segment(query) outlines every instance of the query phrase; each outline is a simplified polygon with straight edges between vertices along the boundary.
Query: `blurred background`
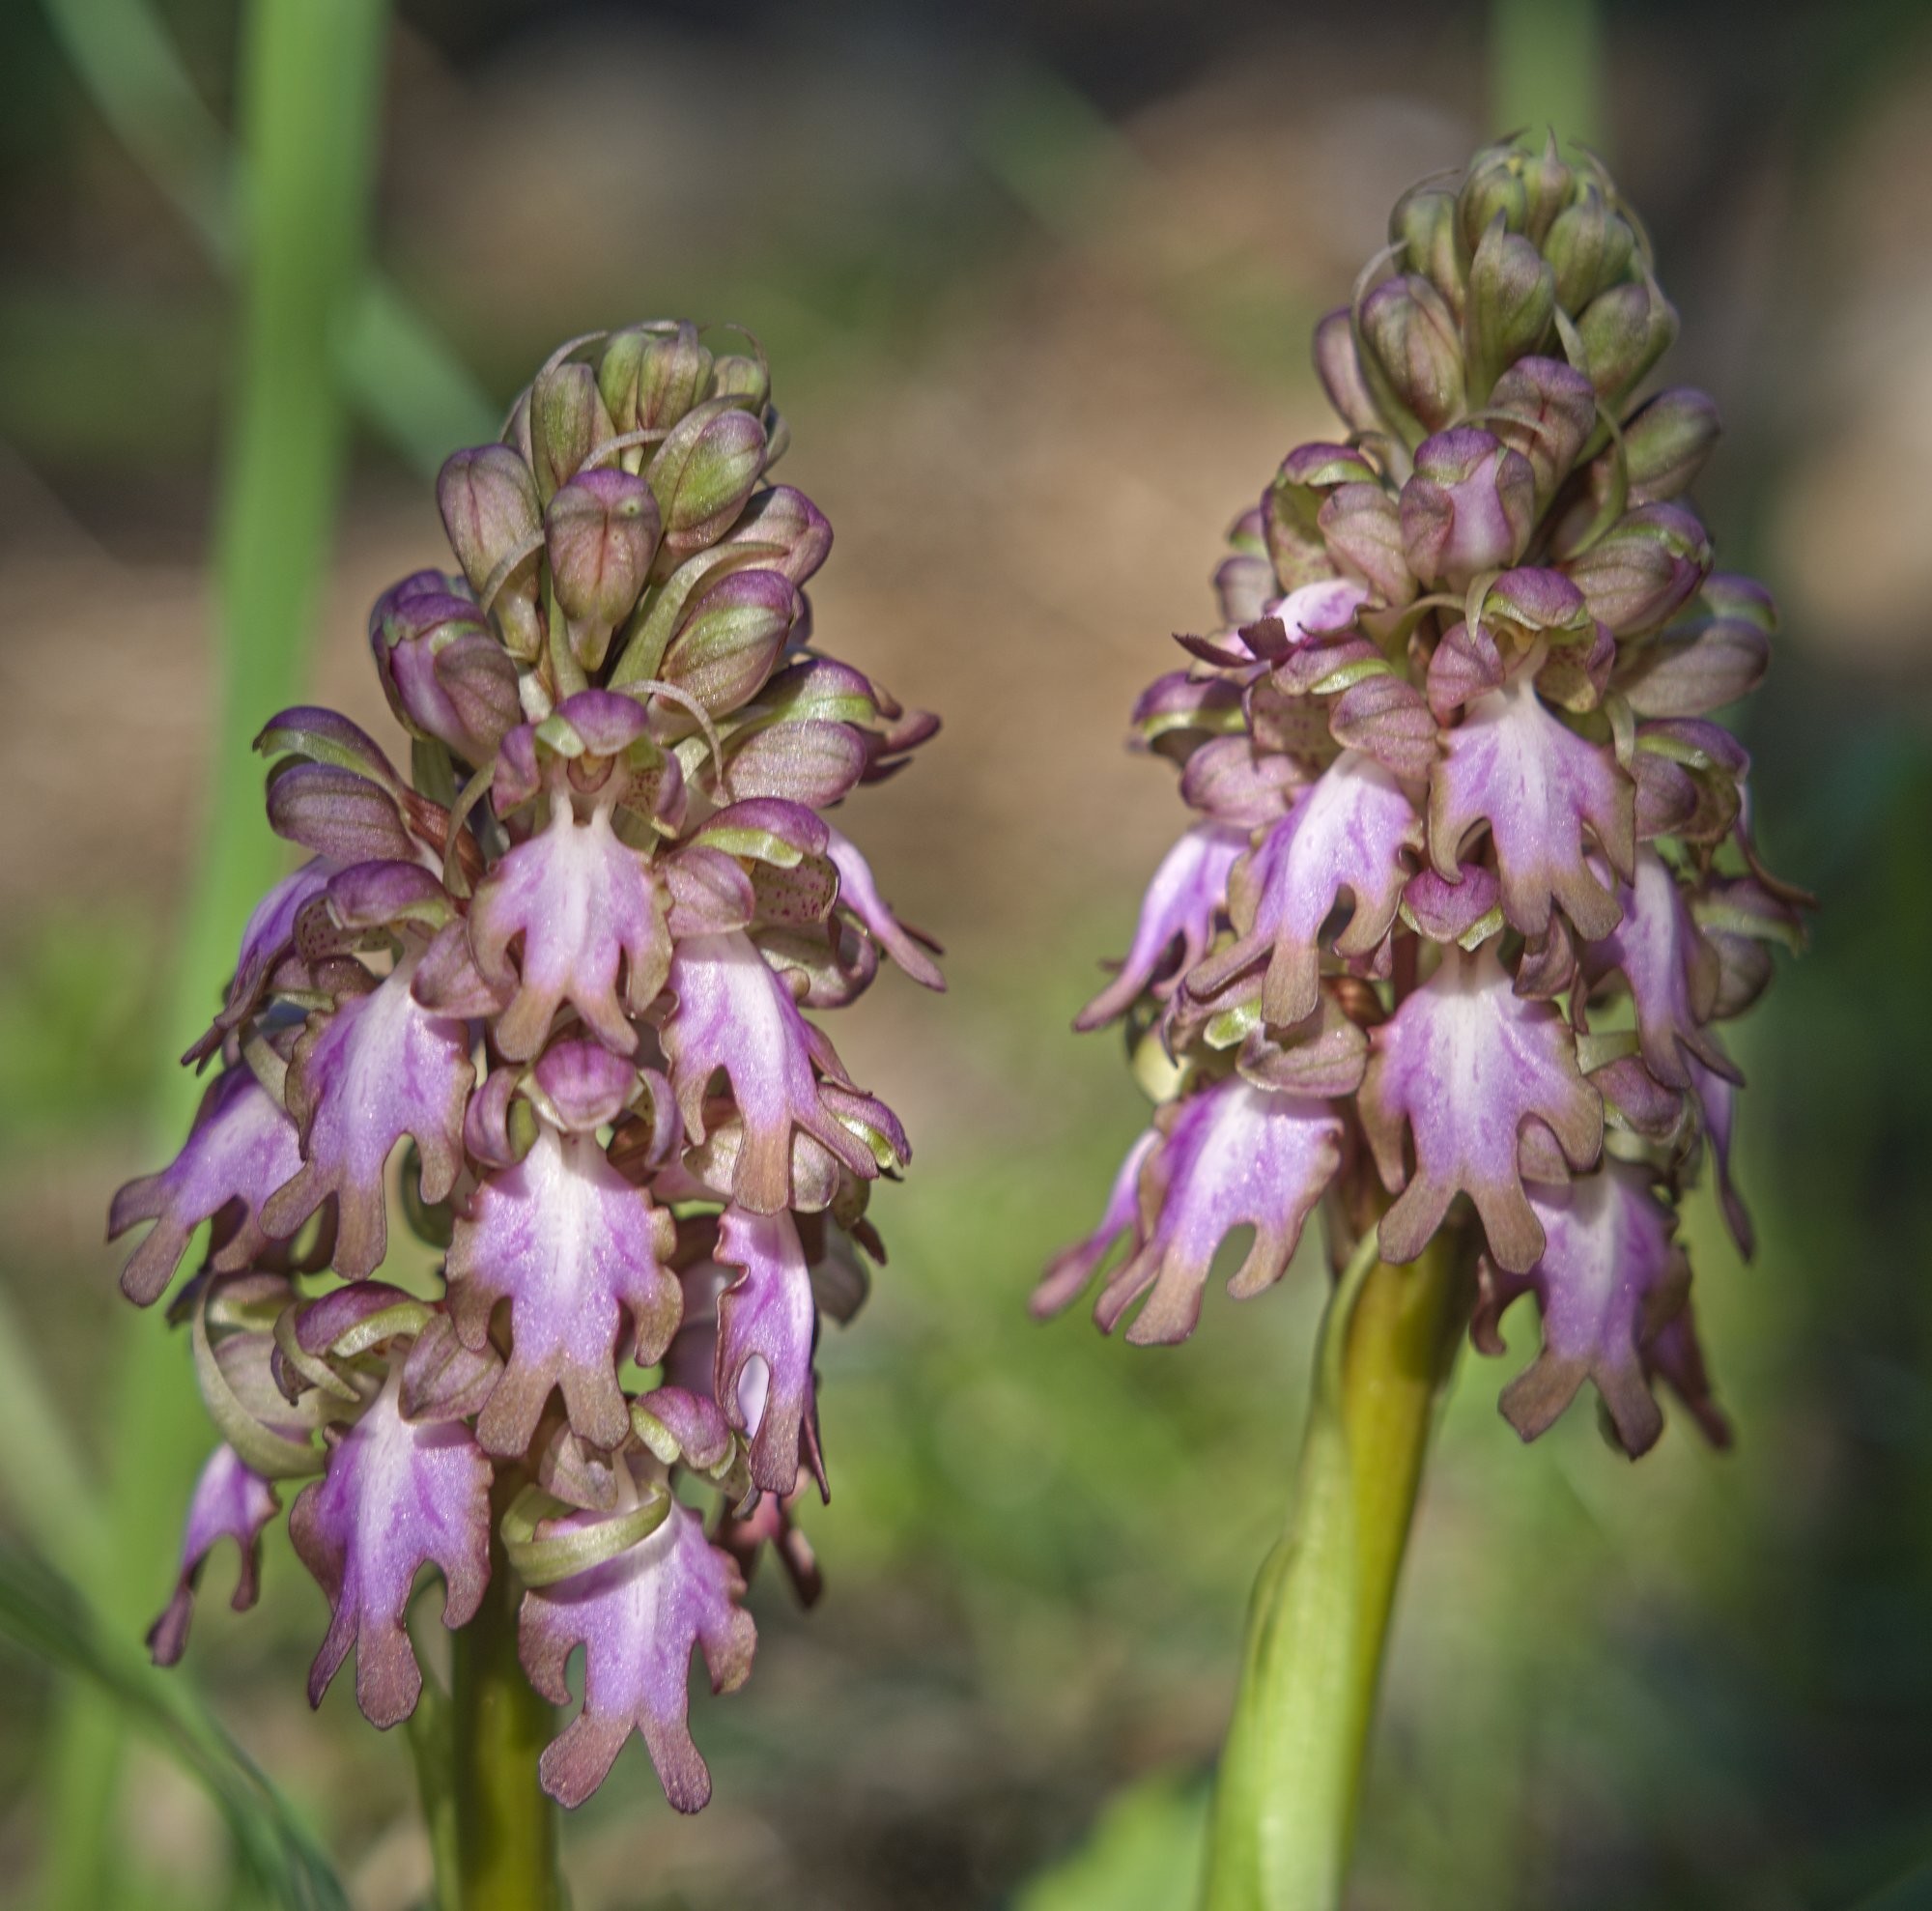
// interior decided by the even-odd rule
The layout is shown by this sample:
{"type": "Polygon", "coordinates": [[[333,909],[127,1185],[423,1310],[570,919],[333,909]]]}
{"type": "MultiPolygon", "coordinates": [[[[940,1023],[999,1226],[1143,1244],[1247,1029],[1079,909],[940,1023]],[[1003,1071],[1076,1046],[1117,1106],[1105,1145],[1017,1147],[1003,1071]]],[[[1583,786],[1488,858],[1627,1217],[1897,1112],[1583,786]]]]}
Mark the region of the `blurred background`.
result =
{"type": "Polygon", "coordinates": [[[1741,1176],[1762,1241],[1746,1268],[1701,1200],[1690,1217],[1704,1330],[1738,1446],[1714,1456],[1682,1420],[1633,1469],[1577,1413],[1525,1451],[1492,1410],[1509,1361],[1464,1360],[1412,1551],[1361,1836],[1356,1911],[1896,1910],[1932,1903],[1932,553],[1921,474],[1932,419],[1932,43],[1922,5],[1561,4],[1305,10],[1263,4],[594,5],[540,0],[354,0],[383,83],[365,127],[339,73],[293,71],[267,17],[303,0],[10,0],[0,14],[0,728],[12,820],[0,837],[0,1524],[81,1595],[10,1584],[0,1661],[0,1896],[66,1910],[247,1902],[247,1800],[204,1789],[217,1718],[331,1852],[357,1908],[404,1911],[430,1875],[403,1746],[366,1728],[343,1687],[311,1718],[301,1689],[324,1604],[275,1530],[258,1612],[230,1614],[231,1555],[209,1568],[186,1666],[159,1701],[128,1661],[168,1586],[184,1480],[209,1445],[181,1340],[121,1302],[101,1217],[184,1109],[166,1067],[203,1017],[252,885],[279,865],[235,740],[301,690],[387,733],[362,624],[381,586],[445,555],[427,476],[449,447],[494,434],[502,404],[560,338],[651,315],[738,321],[764,341],[795,437],[782,471],[830,514],[838,542],[813,591],[821,641],[948,724],[905,779],[857,798],[851,823],[899,909],[948,944],[952,993],[936,1002],[891,976],[838,1031],[848,1065],[904,1113],[920,1159],[873,1208],[893,1254],[866,1315],[824,1347],[823,1424],[838,1497],[804,1515],[831,1585],[810,1616],[768,1575],[753,1589],[761,1651],[747,1691],[693,1709],[718,1795],[695,1821],[666,1808],[639,1747],[566,1832],[578,1911],[947,1911],[1183,1905],[1204,1780],[1227,1715],[1250,1576],[1284,1516],[1319,1294],[1313,1268],[1242,1308],[1216,1296],[1185,1355],[1132,1350],[1024,1310],[1039,1262],[1089,1223],[1142,1112],[1114,1040],[1066,1033],[1179,818],[1169,770],[1120,746],[1132,696],[1207,619],[1223,533],[1293,443],[1329,428],[1306,360],[1310,324],[1347,293],[1403,186],[1525,120],[1587,133],[1648,219],[1684,334],[1665,373],[1715,391],[1729,434],[1701,491],[1724,565],[1766,575],[1786,613],[1774,672],[1746,718],[1766,850],[1823,901],[1815,946],[1746,1027],[1741,1176]],[[368,245],[335,233],[310,169],[374,167],[368,245]],[[76,1702],[49,1657],[91,1663],[121,1696],[76,1702]]]}

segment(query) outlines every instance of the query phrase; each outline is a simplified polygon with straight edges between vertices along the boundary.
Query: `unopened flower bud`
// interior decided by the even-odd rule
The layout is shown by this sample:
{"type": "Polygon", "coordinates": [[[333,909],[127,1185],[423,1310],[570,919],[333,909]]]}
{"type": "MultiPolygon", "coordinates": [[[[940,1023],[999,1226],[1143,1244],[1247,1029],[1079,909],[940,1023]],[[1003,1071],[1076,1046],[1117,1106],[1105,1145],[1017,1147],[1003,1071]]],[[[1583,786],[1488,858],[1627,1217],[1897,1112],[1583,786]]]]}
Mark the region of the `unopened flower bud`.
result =
{"type": "Polygon", "coordinates": [[[1481,239],[1471,264],[1463,325],[1467,355],[1466,379],[1469,401],[1480,406],[1487,400],[1503,370],[1540,348],[1548,332],[1555,304],[1555,274],[1528,239],[1505,230],[1499,214],[1481,239]]]}
{"type": "Polygon", "coordinates": [[[1407,271],[1428,278],[1458,316],[1463,312],[1468,273],[1459,240],[1456,195],[1435,186],[1420,186],[1404,195],[1390,217],[1389,238],[1404,247],[1402,262],[1407,271]]]}
{"type": "Polygon", "coordinates": [[[647,469],[646,477],[657,501],[664,532],[663,553],[672,562],[692,551],[713,542],[736,521],[767,461],[767,442],[761,422],[726,399],[712,399],[695,409],[671,431],[647,469]]]}
{"type": "Polygon", "coordinates": [[[1367,585],[1379,603],[1392,607],[1406,605],[1415,595],[1416,585],[1404,555],[1401,522],[1396,503],[1380,485],[1362,482],[1343,485],[1329,495],[1320,513],[1320,528],[1326,549],[1336,563],[1367,585]]]}
{"type": "Polygon", "coordinates": [[[1498,146],[1478,157],[1470,165],[1457,198],[1457,213],[1464,247],[1473,254],[1493,223],[1500,218],[1508,232],[1521,234],[1528,220],[1528,192],[1520,171],[1520,156],[1514,147],[1498,146]]]}
{"type": "Polygon", "coordinates": [[[1428,280],[1412,273],[1394,276],[1375,287],[1361,303],[1360,328],[1367,354],[1363,368],[1372,390],[1379,378],[1394,401],[1391,411],[1416,419],[1425,433],[1441,429],[1463,410],[1465,390],[1461,341],[1455,320],[1442,297],[1428,280]]]}
{"type": "Polygon", "coordinates": [[[1563,568],[1581,592],[1592,614],[1620,638],[1655,629],[1697,591],[1709,570],[1712,554],[1708,535],[1693,513],[1672,502],[1640,506],[1563,568]]]}
{"type": "Polygon", "coordinates": [[[598,387],[616,432],[667,431],[690,412],[706,392],[713,368],[712,355],[700,344],[696,327],[687,322],[673,326],[645,325],[614,333],[607,345],[598,374],[598,387]]]}
{"type": "Polygon", "coordinates": [[[1576,462],[1596,424],[1596,394],[1587,377],[1559,359],[1532,356],[1520,359],[1498,377],[1486,409],[1490,426],[1499,440],[1521,453],[1531,466],[1539,509],[1548,503],[1576,462]]]}
{"type": "Polygon", "coordinates": [[[1722,430],[1715,401],[1696,388],[1679,387],[1660,393],[1646,404],[1623,429],[1629,502],[1638,504],[1671,499],[1690,489],[1722,430]]]}
{"type": "Polygon", "coordinates": [[[430,571],[409,579],[380,599],[370,618],[370,640],[380,680],[395,716],[413,736],[439,739],[467,763],[480,764],[491,759],[502,735],[521,720],[516,667],[470,601],[451,594],[439,574],[430,571]]]}
{"type": "Polygon", "coordinates": [[[1375,430],[1379,422],[1376,405],[1363,372],[1354,338],[1350,310],[1342,306],[1324,316],[1315,328],[1313,357],[1318,376],[1333,408],[1354,431],[1375,430]]]}
{"type": "Polygon", "coordinates": [[[587,670],[601,667],[613,630],[630,614],[644,585],[660,536],[657,503],[645,481],[620,470],[602,469],[580,472],[554,493],[545,516],[546,544],[558,605],[567,619],[572,650],[587,670]]]}
{"type": "Polygon", "coordinates": [[[1523,158],[1521,172],[1526,191],[1525,234],[1531,242],[1542,245],[1555,219],[1574,201],[1577,185],[1576,171],[1561,158],[1553,129],[1549,130],[1541,154],[1523,158]]]}
{"type": "Polygon", "coordinates": [[[1600,295],[1584,310],[1576,324],[1591,381],[1600,397],[1612,404],[1629,392],[1677,337],[1678,314],[1649,277],[1617,285],[1600,295]]]}
{"type": "Polygon", "coordinates": [[[615,434],[598,386],[596,374],[588,364],[566,362],[541,372],[531,387],[528,410],[531,460],[539,500],[544,504],[575,474],[597,445],[615,434]]]}
{"type": "Polygon", "coordinates": [[[1556,216],[1541,247],[1554,271],[1558,303],[1572,316],[1582,312],[1600,293],[1623,280],[1634,250],[1634,235],[1629,223],[1607,206],[1602,191],[1595,183],[1586,183],[1576,201],[1556,216]]]}
{"type": "Polygon", "coordinates": [[[1403,487],[1400,503],[1401,539],[1408,567],[1425,585],[1440,583],[1462,589],[1481,571],[1508,568],[1525,550],[1535,515],[1535,479],[1527,460],[1485,430],[1464,426],[1434,436],[1417,448],[1414,472],[1403,487]]]}
{"type": "Polygon", "coordinates": [[[500,627],[512,654],[526,661],[535,657],[542,642],[537,613],[538,563],[541,547],[540,508],[530,470],[510,445],[493,444],[456,451],[444,464],[438,478],[438,504],[452,548],[468,581],[500,627]]]}

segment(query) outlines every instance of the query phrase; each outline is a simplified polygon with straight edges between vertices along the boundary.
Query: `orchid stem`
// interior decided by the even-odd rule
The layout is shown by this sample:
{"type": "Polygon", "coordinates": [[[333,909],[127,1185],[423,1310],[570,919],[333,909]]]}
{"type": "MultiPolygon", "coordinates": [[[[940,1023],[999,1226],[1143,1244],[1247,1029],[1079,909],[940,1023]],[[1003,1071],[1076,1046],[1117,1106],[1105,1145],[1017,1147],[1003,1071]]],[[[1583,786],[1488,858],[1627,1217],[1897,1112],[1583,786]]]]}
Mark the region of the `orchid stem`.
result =
{"type": "Polygon", "coordinates": [[[559,1868],[556,1808],[538,1785],[538,1758],[555,1729],[552,1708],[529,1685],[519,1660],[516,1605],[521,1592],[499,1540],[493,1535],[491,1588],[475,1617],[452,1637],[451,1695],[412,1744],[435,1863],[438,1911],[562,1911],[566,1901],[559,1868]]]}
{"type": "Polygon", "coordinates": [[[1460,1233],[1443,1230],[1415,1263],[1399,1267],[1378,1260],[1375,1234],[1364,1239],[1342,1276],[1324,1317],[1293,1508],[1287,1530],[1264,1562],[1252,1596],[1240,1686],[1216,1785],[1204,1911],[1335,1911],[1343,1891],[1394,1600],[1435,1416],[1473,1301],[1468,1260],[1460,1233]]]}

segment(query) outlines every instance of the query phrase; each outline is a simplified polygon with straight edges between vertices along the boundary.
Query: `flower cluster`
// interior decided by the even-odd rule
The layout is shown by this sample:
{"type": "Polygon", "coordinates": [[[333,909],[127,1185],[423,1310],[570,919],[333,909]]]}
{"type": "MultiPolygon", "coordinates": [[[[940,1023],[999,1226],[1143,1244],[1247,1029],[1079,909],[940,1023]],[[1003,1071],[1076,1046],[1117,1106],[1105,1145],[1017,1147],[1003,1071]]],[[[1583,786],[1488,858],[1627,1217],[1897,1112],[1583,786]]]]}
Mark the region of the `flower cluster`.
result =
{"type": "Polygon", "coordinates": [[[1748,1252],[1750,1225],[1727,1174],[1738,1071],[1716,1032],[1765,988],[1772,944],[1799,945],[1804,897],[1765,872],[1750,837],[1746,753],[1714,716],[1756,685],[1768,662],[1774,607],[1758,584],[1713,570],[1710,539],[1687,495],[1719,433],[1715,406],[1694,389],[1633,396],[1676,334],[1643,230],[1597,161],[1564,162],[1553,143],[1482,151],[1459,181],[1419,185],[1394,209],[1390,244],[1316,333],[1316,366],[1350,435],[1291,451],[1216,574],[1222,627],[1179,640],[1190,663],[1151,685],[1133,713],[1136,741],[1179,765],[1181,796],[1198,816],[1154,872],[1126,959],[1076,1026],[1121,1018],[1167,1095],[1122,1168],[1098,1230],[1050,1268],[1036,1311],[1065,1307],[1122,1246],[1097,1303],[1103,1329],[1140,1303],[1127,1339],[1165,1344],[1191,1333],[1214,1254],[1236,1229],[1254,1231],[1230,1290],[1248,1297],[1281,1277],[1308,1216],[1324,1198],[1341,1242],[1378,1223],[1384,1259],[1410,1262],[1447,1226],[1480,1255],[1474,1339],[1494,1354],[1502,1312],[1526,1292],[1542,1313],[1542,1353],[1503,1392],[1502,1410],[1525,1439],[1544,1431],[1590,1379],[1622,1445],[1640,1454],[1662,1431],[1652,1382],[1661,1378],[1721,1440],[1690,1311],[1677,1202],[1709,1153],[1731,1229],[1748,1252]]]}
{"type": "Polygon", "coordinates": [[[865,1214],[870,1182],[903,1167],[909,1147],[893,1111],[854,1084],[807,1010],[842,1007],[870,984],[883,952],[923,984],[943,986],[927,948],[882,902],[865,857],[820,812],[895,770],[938,726],[813,648],[806,584],[828,555],[830,527],[806,496],[766,476],[787,441],[760,355],[711,352],[691,325],[654,323],[572,343],[543,366],[498,442],[455,453],[440,474],[439,502],[460,573],[417,572],[382,597],[369,624],[376,670],[411,745],[408,776],[356,725],[321,708],[284,711],[263,732],[270,823],[309,855],[253,912],[222,1010],[186,1059],[220,1064],[174,1164],[118,1194],[111,1233],[150,1221],[122,1283],[144,1305],[167,1290],[197,1228],[210,1222],[206,1263],[175,1301],[221,1444],[193,1496],[176,1595],[150,1637],[157,1661],[180,1657],[201,1561],[223,1536],[243,1554],[238,1607],[254,1598],[258,1539],[292,1481],[291,1539],[333,1609],[309,1684],[316,1701],[354,1648],[358,1703],[379,1727],[409,1715],[422,1687],[406,1617],[419,1569],[442,1574],[446,1626],[467,1623],[505,1560],[523,1585],[520,1649],[532,1685],[561,1705],[572,1648],[586,1649],[583,1707],[540,1761],[544,1787],[568,1806],[592,1793],[636,1727],[678,1809],[702,1807],[710,1782],[685,1724],[693,1645],[721,1692],[745,1679],[754,1644],[744,1580],[768,1543],[809,1599],[816,1571],[786,1509],[809,1477],[825,1491],[812,1370],[820,1315],[849,1319],[883,1250],[865,1214]],[[432,1298],[384,1280],[390,1159],[400,1155],[402,1212],[446,1260],[432,1298]]]}

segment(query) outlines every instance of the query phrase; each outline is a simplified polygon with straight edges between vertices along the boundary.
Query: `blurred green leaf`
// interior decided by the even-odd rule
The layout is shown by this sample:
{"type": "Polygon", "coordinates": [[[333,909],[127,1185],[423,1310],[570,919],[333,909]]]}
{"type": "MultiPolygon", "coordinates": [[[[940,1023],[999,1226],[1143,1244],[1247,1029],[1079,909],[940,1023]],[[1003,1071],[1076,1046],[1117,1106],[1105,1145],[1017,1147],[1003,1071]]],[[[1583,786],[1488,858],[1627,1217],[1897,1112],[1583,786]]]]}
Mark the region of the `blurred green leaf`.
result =
{"type": "Polygon", "coordinates": [[[1088,1842],[1074,1855],[1041,1876],[1016,1897],[1013,1911],[1176,1911],[1194,1902],[1205,1851],[1208,1792],[1204,1782],[1164,1777],[1147,1781],[1126,1790],[1107,1806],[1088,1842]]]}
{"type": "Polygon", "coordinates": [[[128,1726],[151,1738],[209,1793],[230,1834],[241,1876],[258,1901],[292,1911],[348,1911],[349,1901],[327,1857],[278,1792],[185,1685],[162,1677],[105,1627],[77,1588],[33,1554],[0,1543],[0,1640],[33,1660],[84,1679],[104,1697],[128,1726]]]}

